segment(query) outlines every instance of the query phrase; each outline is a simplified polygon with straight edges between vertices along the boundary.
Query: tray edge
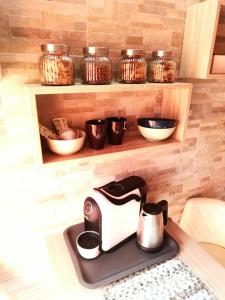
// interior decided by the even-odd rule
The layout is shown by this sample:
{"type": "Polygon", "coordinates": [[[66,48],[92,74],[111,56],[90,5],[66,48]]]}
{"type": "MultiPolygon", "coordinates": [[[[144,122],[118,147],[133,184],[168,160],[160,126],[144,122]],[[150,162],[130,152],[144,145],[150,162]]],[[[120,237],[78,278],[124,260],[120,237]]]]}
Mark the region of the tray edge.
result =
{"type": "MultiPolygon", "coordinates": [[[[79,224],[83,224],[84,223],[79,223],[71,226],[65,229],[63,233],[64,238],[66,242],[73,265],[79,281],[84,287],[91,289],[93,289],[107,285],[113,282],[114,281],[119,280],[131,274],[139,271],[148,267],[152,266],[156,264],[160,264],[159,262],[155,262],[146,265],[146,262],[143,263],[133,267],[131,269],[123,271],[111,276],[110,280],[104,279],[96,283],[89,283],[83,279],[82,272],[80,272],[80,268],[77,267],[78,261],[77,263],[77,258],[73,250],[69,239],[67,235],[68,231],[73,227],[79,224]],[[118,274],[120,274],[119,278],[118,279],[118,274]]],[[[175,257],[179,253],[180,249],[180,247],[177,241],[168,233],[166,229],[165,230],[166,232],[170,238],[171,238],[175,245],[175,249],[173,249],[169,252],[169,256],[162,263],[175,257]]],[[[153,261],[157,259],[157,257],[152,260],[153,261]]],[[[163,255],[168,255],[168,251],[167,253],[163,255]]]]}

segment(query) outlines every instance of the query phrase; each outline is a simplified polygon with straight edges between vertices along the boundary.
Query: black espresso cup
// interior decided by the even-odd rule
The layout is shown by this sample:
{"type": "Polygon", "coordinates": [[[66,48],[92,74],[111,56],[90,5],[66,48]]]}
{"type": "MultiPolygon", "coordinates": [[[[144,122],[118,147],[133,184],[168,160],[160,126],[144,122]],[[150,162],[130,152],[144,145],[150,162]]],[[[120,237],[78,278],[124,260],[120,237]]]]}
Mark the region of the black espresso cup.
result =
{"type": "Polygon", "coordinates": [[[108,123],[108,130],[109,144],[114,145],[118,145],[122,144],[124,133],[126,129],[128,129],[132,128],[133,124],[132,122],[128,122],[126,118],[120,117],[110,117],[106,119],[108,123]]]}
{"type": "Polygon", "coordinates": [[[93,149],[98,150],[104,148],[104,144],[107,128],[107,122],[106,120],[98,119],[94,119],[90,120],[87,120],[85,124],[85,128],[86,132],[90,147],[93,149]]]}

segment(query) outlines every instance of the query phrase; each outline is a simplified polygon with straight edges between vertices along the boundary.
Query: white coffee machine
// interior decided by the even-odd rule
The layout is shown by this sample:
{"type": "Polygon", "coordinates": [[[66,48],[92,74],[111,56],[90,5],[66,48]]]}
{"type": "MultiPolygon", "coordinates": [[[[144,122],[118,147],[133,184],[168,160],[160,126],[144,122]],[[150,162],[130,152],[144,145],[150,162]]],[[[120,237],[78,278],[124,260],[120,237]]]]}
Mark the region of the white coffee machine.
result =
{"type": "Polygon", "coordinates": [[[146,193],[145,182],[141,177],[135,176],[130,176],[118,182],[114,181],[93,190],[90,196],[85,199],[84,204],[84,218],[85,230],[90,230],[98,232],[100,234],[101,244],[101,251],[111,251],[123,243],[137,231],[140,210],[143,202],[146,202],[146,193]]]}

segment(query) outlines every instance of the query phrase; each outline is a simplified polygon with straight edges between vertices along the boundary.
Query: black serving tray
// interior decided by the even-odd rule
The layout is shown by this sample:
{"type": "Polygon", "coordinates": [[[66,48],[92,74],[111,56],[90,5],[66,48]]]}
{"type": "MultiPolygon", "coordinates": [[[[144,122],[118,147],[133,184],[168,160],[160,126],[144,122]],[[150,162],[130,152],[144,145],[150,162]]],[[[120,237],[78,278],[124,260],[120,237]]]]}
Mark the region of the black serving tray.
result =
{"type": "Polygon", "coordinates": [[[97,258],[89,260],[85,259],[80,256],[76,246],[76,238],[84,229],[84,223],[80,223],[67,228],[64,232],[64,237],[70,253],[71,258],[81,284],[89,288],[96,288],[126,276],[132,273],[154,264],[163,262],[168,259],[175,257],[179,251],[179,245],[166,231],[164,235],[164,243],[162,249],[155,253],[149,253],[144,251],[137,247],[135,237],[129,240],[119,248],[109,253],[103,252],[97,258]]]}

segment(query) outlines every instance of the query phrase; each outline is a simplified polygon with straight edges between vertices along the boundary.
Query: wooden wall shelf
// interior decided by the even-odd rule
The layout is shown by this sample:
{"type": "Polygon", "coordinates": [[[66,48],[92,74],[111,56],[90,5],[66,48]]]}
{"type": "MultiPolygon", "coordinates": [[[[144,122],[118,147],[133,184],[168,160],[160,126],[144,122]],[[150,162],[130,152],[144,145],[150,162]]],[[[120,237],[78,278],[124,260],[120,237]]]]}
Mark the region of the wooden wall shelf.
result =
{"type": "Polygon", "coordinates": [[[173,138],[170,138],[165,141],[161,142],[151,143],[139,135],[134,137],[124,137],[123,144],[115,146],[106,144],[104,148],[100,150],[92,150],[86,145],[80,152],[69,155],[64,157],[54,154],[47,150],[43,154],[43,163],[60,163],[63,159],[63,162],[69,161],[73,159],[79,160],[79,162],[88,160],[89,161],[93,160],[98,162],[100,161],[107,160],[107,158],[116,158],[116,157],[120,158],[127,155],[132,153],[139,154],[147,148],[150,150],[154,150],[159,149],[163,146],[168,146],[179,142],[173,138]]]}
{"type": "Polygon", "coordinates": [[[115,82],[111,83],[113,84],[107,85],[91,85],[77,84],[69,86],[45,86],[38,84],[28,84],[26,85],[30,91],[31,95],[56,94],[66,94],[71,93],[69,94],[78,93],[90,93],[111,92],[140,91],[156,89],[164,89],[162,90],[175,89],[186,88],[191,86],[191,84],[184,83],[180,82],[170,83],[156,83],[134,84],[122,84],[115,82]]]}
{"type": "MultiPolygon", "coordinates": [[[[192,84],[188,83],[182,83],[179,82],[171,84],[153,84],[149,83],[143,84],[120,84],[116,83],[111,85],[99,86],[73,85],[75,86],[56,87],[42,86],[38,84],[30,84],[26,85],[27,93],[32,105],[32,113],[34,129],[34,149],[37,164],[62,163],[70,162],[72,160],[80,161],[89,160],[104,160],[109,157],[116,156],[120,157],[129,153],[136,153],[148,149],[158,149],[166,145],[168,146],[180,142],[184,140],[185,132],[187,124],[188,115],[192,88],[192,84]],[[144,139],[141,135],[136,132],[130,136],[125,135],[124,140],[122,145],[113,146],[106,144],[104,149],[98,150],[92,150],[87,145],[79,152],[72,155],[64,156],[60,156],[52,153],[44,147],[42,145],[40,137],[38,125],[40,112],[38,111],[40,107],[37,102],[40,101],[40,97],[45,97],[41,99],[41,103],[45,103],[48,101],[48,97],[51,97],[51,105],[54,105],[54,97],[60,97],[60,101],[63,102],[63,95],[67,94],[71,94],[71,97],[77,97],[78,94],[97,93],[107,93],[127,92],[134,93],[139,92],[159,91],[163,94],[162,98],[161,117],[177,119],[178,125],[171,138],[161,142],[151,143],[144,139]]],[[[40,114],[49,114],[49,108],[48,110],[45,105],[40,114]]],[[[142,104],[139,98],[137,105],[142,105],[142,104]]],[[[107,102],[107,96],[105,100],[107,102]]]]}
{"type": "Polygon", "coordinates": [[[224,26],[224,24],[220,24],[220,19],[225,17],[225,1],[217,0],[208,0],[192,5],[187,8],[184,36],[179,76],[181,78],[218,79],[225,78],[225,74],[211,74],[211,71],[213,59],[213,54],[225,54],[225,34],[223,34],[222,40],[224,45],[222,50],[220,47],[221,34],[221,30],[220,26],[224,26]]]}

